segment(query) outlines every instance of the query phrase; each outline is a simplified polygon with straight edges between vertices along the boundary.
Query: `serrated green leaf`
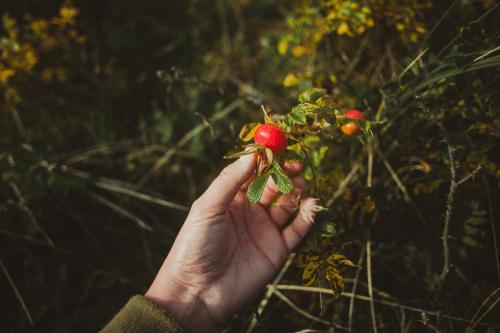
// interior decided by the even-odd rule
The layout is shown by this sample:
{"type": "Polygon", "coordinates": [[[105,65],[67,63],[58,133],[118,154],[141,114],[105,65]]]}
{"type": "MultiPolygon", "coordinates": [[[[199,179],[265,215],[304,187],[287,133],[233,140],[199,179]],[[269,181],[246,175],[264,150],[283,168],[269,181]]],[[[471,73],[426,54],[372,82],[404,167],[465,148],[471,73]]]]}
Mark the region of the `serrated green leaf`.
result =
{"type": "Polygon", "coordinates": [[[259,202],[260,199],[264,191],[266,185],[269,178],[270,174],[269,172],[266,173],[261,175],[255,178],[255,179],[249,186],[247,190],[247,196],[250,202],[255,203],[259,202]]]}
{"type": "Polygon", "coordinates": [[[325,95],[317,99],[315,103],[319,106],[326,109],[331,110],[329,111],[334,112],[335,108],[335,104],[332,97],[329,95],[325,95]]]}
{"type": "Polygon", "coordinates": [[[294,188],[293,181],[287,176],[283,176],[279,173],[273,172],[272,177],[275,183],[279,190],[283,193],[288,193],[292,192],[294,188]]]}
{"type": "Polygon", "coordinates": [[[327,94],[326,90],[322,88],[309,88],[303,92],[299,95],[298,100],[301,102],[314,102],[319,98],[322,96],[327,94]]]}
{"type": "Polygon", "coordinates": [[[289,124],[290,125],[298,124],[301,125],[305,125],[306,123],[306,115],[303,109],[300,108],[300,105],[293,107],[291,111],[287,116],[289,124]]]}
{"type": "Polygon", "coordinates": [[[289,178],[280,166],[278,162],[274,161],[273,164],[272,175],[273,181],[274,179],[275,184],[282,193],[289,193],[293,191],[294,187],[293,181],[289,178]]]}
{"type": "Polygon", "coordinates": [[[321,114],[327,111],[325,109],[318,105],[313,103],[302,103],[296,106],[306,114],[321,114]]]}

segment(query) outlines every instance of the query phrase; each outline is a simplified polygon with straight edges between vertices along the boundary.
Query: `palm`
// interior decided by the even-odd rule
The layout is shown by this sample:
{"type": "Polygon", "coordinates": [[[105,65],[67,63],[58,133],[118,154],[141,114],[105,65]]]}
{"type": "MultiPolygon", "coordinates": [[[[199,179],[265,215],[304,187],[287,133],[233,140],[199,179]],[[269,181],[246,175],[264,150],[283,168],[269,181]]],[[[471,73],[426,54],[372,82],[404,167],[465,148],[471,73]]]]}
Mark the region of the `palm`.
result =
{"type": "MultiPolygon", "coordinates": [[[[310,229],[316,202],[312,199],[304,200],[300,206],[300,214],[289,224],[290,216],[298,208],[297,201],[303,191],[303,180],[299,177],[292,178],[296,187],[292,193],[283,195],[269,182],[259,203],[255,204],[250,203],[245,193],[245,185],[253,174],[254,161],[239,161],[229,166],[214,181],[207,190],[194,204],[164,264],[165,273],[160,273],[155,281],[160,281],[162,275],[181,286],[203,304],[213,321],[220,324],[229,319],[232,314],[259,294],[281,267],[288,254],[299,242],[310,229]]],[[[149,295],[157,300],[156,291],[161,289],[162,281],[152,284],[149,295]]],[[[292,176],[300,172],[301,167],[286,171],[292,176]]]]}
{"type": "Polygon", "coordinates": [[[207,228],[213,228],[210,232],[211,237],[205,238],[207,243],[212,242],[219,245],[212,248],[210,252],[199,253],[207,257],[212,257],[218,264],[207,268],[207,276],[213,277],[213,281],[206,281],[210,290],[220,290],[229,295],[223,304],[223,308],[219,307],[214,315],[218,318],[222,318],[228,309],[238,308],[240,304],[245,304],[261,292],[263,288],[277,272],[286,258],[288,251],[280,230],[265,208],[259,204],[250,204],[244,193],[240,192],[228,208],[227,213],[207,224],[207,228]]]}

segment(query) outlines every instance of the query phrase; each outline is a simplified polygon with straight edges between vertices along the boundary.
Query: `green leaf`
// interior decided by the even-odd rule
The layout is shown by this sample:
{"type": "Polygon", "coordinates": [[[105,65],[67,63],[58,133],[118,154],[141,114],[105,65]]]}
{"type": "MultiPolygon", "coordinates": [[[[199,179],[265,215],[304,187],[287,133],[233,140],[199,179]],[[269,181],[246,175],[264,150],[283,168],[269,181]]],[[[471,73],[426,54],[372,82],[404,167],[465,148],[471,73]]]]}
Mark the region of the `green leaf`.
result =
{"type": "Polygon", "coordinates": [[[287,116],[287,121],[290,126],[295,124],[304,125],[306,124],[306,115],[303,109],[302,109],[299,104],[298,106],[293,107],[291,111],[287,116]]]}
{"type": "Polygon", "coordinates": [[[296,106],[298,107],[306,114],[321,114],[327,111],[326,110],[326,109],[316,104],[312,103],[300,103],[300,104],[296,106]]]}
{"type": "Polygon", "coordinates": [[[333,112],[334,112],[335,108],[335,104],[331,96],[330,95],[326,95],[321,97],[316,100],[316,104],[321,107],[329,110],[333,112]]]}
{"type": "Polygon", "coordinates": [[[266,173],[261,175],[257,177],[256,178],[249,186],[247,190],[247,196],[250,202],[255,203],[257,203],[260,199],[262,195],[270,175],[269,171],[266,173]]]}
{"type": "Polygon", "coordinates": [[[247,150],[239,151],[235,151],[237,152],[232,151],[228,152],[223,158],[226,159],[232,159],[240,157],[246,155],[252,154],[258,151],[258,149],[256,146],[255,148],[251,148],[247,150]]]}
{"type": "Polygon", "coordinates": [[[325,221],[321,223],[320,223],[318,227],[318,232],[321,236],[328,237],[332,237],[336,235],[336,231],[335,227],[332,223],[325,221]]]}
{"type": "Polygon", "coordinates": [[[294,187],[293,181],[289,178],[280,166],[278,162],[274,161],[273,166],[272,177],[275,183],[279,190],[283,193],[289,193],[293,191],[294,187]]]}
{"type": "Polygon", "coordinates": [[[327,94],[326,90],[322,88],[310,88],[300,94],[298,98],[299,102],[315,102],[316,100],[322,96],[327,94]]]}

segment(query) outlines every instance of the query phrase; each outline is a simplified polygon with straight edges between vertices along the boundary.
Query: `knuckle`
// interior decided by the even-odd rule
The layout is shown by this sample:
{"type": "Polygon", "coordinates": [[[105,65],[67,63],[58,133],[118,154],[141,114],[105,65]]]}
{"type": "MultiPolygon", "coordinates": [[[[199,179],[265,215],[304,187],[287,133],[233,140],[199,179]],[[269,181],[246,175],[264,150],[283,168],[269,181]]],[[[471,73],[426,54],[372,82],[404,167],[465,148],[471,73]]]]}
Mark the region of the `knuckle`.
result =
{"type": "Polygon", "coordinates": [[[203,206],[202,197],[200,197],[194,201],[191,206],[191,211],[197,211],[201,210],[203,206]]]}

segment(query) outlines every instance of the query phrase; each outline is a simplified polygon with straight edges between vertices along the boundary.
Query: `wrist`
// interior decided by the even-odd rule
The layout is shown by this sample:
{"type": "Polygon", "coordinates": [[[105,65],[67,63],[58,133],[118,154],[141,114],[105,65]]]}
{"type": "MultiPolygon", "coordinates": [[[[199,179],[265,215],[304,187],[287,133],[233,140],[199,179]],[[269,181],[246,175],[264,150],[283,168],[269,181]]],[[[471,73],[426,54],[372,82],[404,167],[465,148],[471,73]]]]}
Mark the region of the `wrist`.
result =
{"type": "Polygon", "coordinates": [[[145,298],[163,308],[177,320],[187,329],[192,333],[203,332],[216,332],[219,328],[217,323],[211,315],[207,308],[206,304],[200,299],[198,293],[178,281],[162,269],[157,276],[149,289],[145,294],[145,298]]]}

